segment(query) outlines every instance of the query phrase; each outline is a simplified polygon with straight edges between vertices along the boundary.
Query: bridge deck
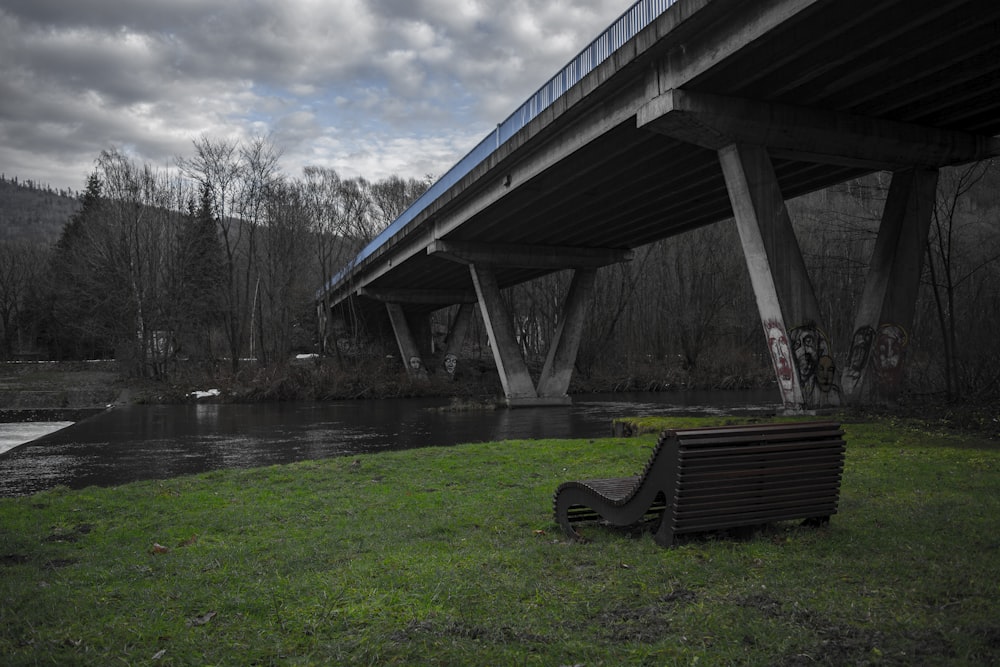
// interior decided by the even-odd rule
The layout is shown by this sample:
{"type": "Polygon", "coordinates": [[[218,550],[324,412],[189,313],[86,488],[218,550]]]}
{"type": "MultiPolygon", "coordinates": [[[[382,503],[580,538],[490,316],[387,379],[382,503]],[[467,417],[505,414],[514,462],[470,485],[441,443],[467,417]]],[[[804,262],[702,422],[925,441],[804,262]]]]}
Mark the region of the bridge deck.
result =
{"type": "MultiPolygon", "coordinates": [[[[595,248],[631,248],[731,217],[730,203],[716,152],[639,127],[636,115],[660,92],[673,89],[921,125],[991,137],[1000,132],[1000,3],[992,0],[698,0],[680,0],[417,215],[329,289],[333,302],[356,298],[358,288],[472,291],[468,267],[426,253],[434,240],[595,248]]],[[[790,198],[895,164],[868,161],[816,162],[812,157],[776,151],[771,154],[783,194],[790,198]]],[[[544,268],[500,268],[496,275],[503,288],[550,272],[544,268]]],[[[358,299],[361,308],[381,306],[367,299],[358,299]]]]}

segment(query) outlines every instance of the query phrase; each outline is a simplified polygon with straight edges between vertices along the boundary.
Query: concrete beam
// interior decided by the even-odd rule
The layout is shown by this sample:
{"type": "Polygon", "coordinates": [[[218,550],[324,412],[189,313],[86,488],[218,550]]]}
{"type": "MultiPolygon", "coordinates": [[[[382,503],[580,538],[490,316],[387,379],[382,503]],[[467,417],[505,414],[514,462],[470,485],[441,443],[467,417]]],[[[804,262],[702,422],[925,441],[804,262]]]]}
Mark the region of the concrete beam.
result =
{"type": "Polygon", "coordinates": [[[594,268],[631,260],[634,256],[634,251],[627,249],[616,249],[558,246],[530,246],[511,244],[494,244],[436,240],[427,247],[427,253],[432,256],[472,265],[496,267],[509,267],[559,270],[573,268],[594,268]]]}
{"type": "Polygon", "coordinates": [[[446,349],[443,362],[445,370],[450,377],[454,377],[474,311],[474,306],[464,302],[459,308],[454,320],[451,324],[446,341],[446,349]]]}
{"type": "Polygon", "coordinates": [[[470,265],[470,272],[478,297],[482,315],[503,389],[508,402],[534,399],[538,398],[535,388],[515,337],[509,314],[502,299],[500,289],[494,273],[491,268],[474,265],[470,265]]]}
{"type": "Polygon", "coordinates": [[[787,409],[799,409],[806,405],[807,400],[792,350],[792,338],[789,326],[797,326],[818,315],[818,307],[811,287],[770,160],[762,147],[731,145],[718,152],[762,323],[783,403],[787,409]]]}
{"type": "Polygon", "coordinates": [[[422,359],[418,345],[414,337],[405,313],[401,305],[387,302],[386,307],[402,359],[410,379],[423,381],[427,379],[427,372],[422,359]]]}
{"type": "Polygon", "coordinates": [[[692,18],[697,20],[700,10],[717,5],[722,13],[713,16],[714,20],[711,29],[698,31],[693,37],[679,32],[667,55],[658,65],[657,77],[661,91],[681,87],[687,82],[738,53],[764,37],[778,26],[808,11],[810,7],[820,4],[823,0],[765,0],[722,2],[718,0],[699,0],[695,2],[679,2],[662,16],[667,16],[675,12],[682,16],[690,10],[692,18]]]}
{"type": "Polygon", "coordinates": [[[357,290],[357,295],[388,303],[423,305],[435,305],[446,306],[456,304],[474,304],[478,299],[473,291],[461,290],[406,289],[402,288],[380,288],[362,287],[357,290]]]}
{"type": "Polygon", "coordinates": [[[844,393],[850,402],[867,401],[866,391],[871,393],[871,398],[879,402],[894,401],[900,388],[920,280],[930,224],[935,204],[938,170],[912,169],[893,174],[865,285],[855,318],[855,325],[848,361],[841,380],[844,393]]]}
{"type": "Polygon", "coordinates": [[[584,269],[575,272],[565,300],[556,333],[550,344],[545,363],[538,384],[538,396],[545,398],[566,397],[582,336],[589,304],[594,291],[597,269],[584,269]]]}
{"type": "Polygon", "coordinates": [[[963,163],[1000,155],[1000,139],[852,114],[802,107],[763,103],[745,99],[674,89],[661,94],[638,110],[637,126],[716,151],[735,143],[764,145],[772,156],[856,167],[887,169],[912,166],[938,167],[963,163]]]}

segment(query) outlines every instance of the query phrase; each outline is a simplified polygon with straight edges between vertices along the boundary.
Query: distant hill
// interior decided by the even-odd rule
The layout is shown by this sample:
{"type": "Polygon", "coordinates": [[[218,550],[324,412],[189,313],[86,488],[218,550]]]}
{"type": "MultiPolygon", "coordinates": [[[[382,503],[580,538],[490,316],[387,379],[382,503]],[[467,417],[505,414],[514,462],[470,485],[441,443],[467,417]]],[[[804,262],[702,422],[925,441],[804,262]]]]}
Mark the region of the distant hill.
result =
{"type": "Polygon", "coordinates": [[[4,176],[0,178],[0,241],[21,240],[49,244],[57,240],[63,227],[73,213],[79,209],[80,203],[73,193],[66,191],[61,192],[30,182],[19,182],[4,176]]]}

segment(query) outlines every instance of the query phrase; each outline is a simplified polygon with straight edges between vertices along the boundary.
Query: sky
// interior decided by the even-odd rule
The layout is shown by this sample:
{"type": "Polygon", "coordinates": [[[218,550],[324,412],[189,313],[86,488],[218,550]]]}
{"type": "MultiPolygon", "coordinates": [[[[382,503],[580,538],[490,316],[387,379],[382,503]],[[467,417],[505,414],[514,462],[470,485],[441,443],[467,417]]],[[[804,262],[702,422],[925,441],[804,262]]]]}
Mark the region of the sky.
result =
{"type": "Polygon", "coordinates": [[[269,137],[282,154],[282,172],[296,178],[307,164],[334,168],[343,177],[376,180],[392,175],[417,178],[441,176],[632,4],[632,0],[185,0],[0,0],[0,171],[8,178],[30,179],[60,189],[82,190],[101,150],[116,149],[153,168],[172,169],[178,157],[192,157],[194,140],[269,137]]]}

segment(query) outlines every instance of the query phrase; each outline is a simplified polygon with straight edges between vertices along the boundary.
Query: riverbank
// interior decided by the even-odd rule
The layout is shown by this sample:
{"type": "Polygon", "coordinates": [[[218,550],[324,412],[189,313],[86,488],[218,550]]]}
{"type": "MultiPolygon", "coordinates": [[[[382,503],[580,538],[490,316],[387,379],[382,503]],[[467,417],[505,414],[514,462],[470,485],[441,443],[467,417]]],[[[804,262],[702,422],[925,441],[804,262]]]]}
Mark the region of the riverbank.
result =
{"type": "MultiPolygon", "coordinates": [[[[328,359],[310,358],[264,368],[247,365],[236,375],[219,369],[212,376],[197,368],[178,368],[169,382],[124,377],[115,361],[79,362],[33,362],[0,364],[0,422],[37,421],[77,421],[105,410],[108,406],[131,404],[180,404],[200,402],[254,403],[265,402],[354,400],[359,399],[452,397],[458,409],[492,409],[501,403],[502,389],[494,371],[476,367],[466,369],[456,381],[436,375],[426,382],[412,382],[393,359],[384,359],[368,366],[344,370],[328,359]]],[[[941,396],[908,395],[892,408],[856,408],[842,410],[856,420],[898,417],[918,419],[959,431],[1000,438],[1000,403],[996,400],[949,402],[941,396]]],[[[644,377],[574,378],[571,394],[679,390],[706,388],[736,392],[766,385],[764,377],[727,377],[715,382],[684,384],[689,379],[651,371],[644,377]]],[[[650,432],[646,425],[621,425],[621,434],[650,432]]]]}
{"type": "MultiPolygon", "coordinates": [[[[133,403],[150,404],[179,404],[195,402],[249,403],[287,401],[323,401],[364,399],[449,397],[466,406],[495,406],[502,395],[502,387],[494,369],[469,362],[454,379],[443,374],[432,374],[427,381],[412,381],[394,358],[375,359],[353,366],[340,367],[334,360],[311,357],[263,367],[246,363],[237,373],[220,367],[207,371],[203,367],[178,365],[167,379],[158,381],[126,377],[115,361],[73,362],[25,362],[0,364],[0,421],[30,421],[49,415],[75,420],[73,416],[86,416],[109,406],[133,403]]],[[[570,390],[572,394],[642,392],[700,388],[666,372],[659,374],[651,372],[647,376],[575,378],[570,390]]],[[[712,389],[734,390],[762,386],[762,382],[725,378],[712,389]]]]}
{"type": "Polygon", "coordinates": [[[659,549],[648,534],[632,535],[594,526],[586,530],[587,544],[568,541],[552,521],[551,494],[564,480],[629,474],[647,459],[653,437],[490,443],[341,458],[76,491],[62,489],[0,502],[0,650],[7,664],[263,664],[588,665],[661,664],[828,665],[991,664],[1000,661],[1000,560],[996,558],[1000,510],[1000,450],[993,441],[889,421],[847,424],[847,457],[839,512],[825,529],[776,525],[746,541],[692,539],[673,549],[659,549]]]}
{"type": "Polygon", "coordinates": [[[130,392],[129,384],[122,376],[115,361],[93,361],[89,362],[25,362],[0,364],[0,422],[54,421],[78,421],[103,410],[109,406],[129,401],[130,392]]]}

